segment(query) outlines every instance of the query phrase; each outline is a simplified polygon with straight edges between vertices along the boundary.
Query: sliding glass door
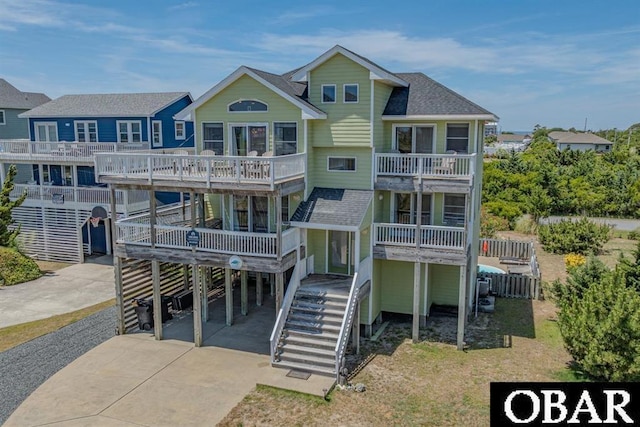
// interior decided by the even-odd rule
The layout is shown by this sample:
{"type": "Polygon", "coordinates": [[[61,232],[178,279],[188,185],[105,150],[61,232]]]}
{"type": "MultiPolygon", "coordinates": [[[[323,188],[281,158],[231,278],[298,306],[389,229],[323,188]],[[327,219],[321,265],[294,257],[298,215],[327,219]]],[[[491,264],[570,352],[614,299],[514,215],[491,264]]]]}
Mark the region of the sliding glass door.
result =
{"type": "Polygon", "coordinates": [[[232,147],[233,155],[240,156],[247,156],[250,152],[255,151],[258,156],[262,155],[267,149],[267,124],[235,124],[231,125],[232,147]]]}

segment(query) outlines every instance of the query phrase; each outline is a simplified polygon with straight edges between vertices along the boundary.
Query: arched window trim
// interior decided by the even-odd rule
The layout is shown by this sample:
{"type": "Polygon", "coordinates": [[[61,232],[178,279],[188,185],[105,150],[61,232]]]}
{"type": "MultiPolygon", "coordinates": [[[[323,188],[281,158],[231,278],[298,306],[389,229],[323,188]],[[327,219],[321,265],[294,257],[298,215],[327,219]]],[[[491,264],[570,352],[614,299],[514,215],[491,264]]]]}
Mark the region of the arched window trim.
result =
{"type": "Polygon", "coordinates": [[[264,113],[268,112],[269,108],[267,103],[262,101],[258,99],[239,99],[237,100],[232,102],[227,105],[227,111],[231,113],[264,113]],[[258,110],[259,111],[250,111],[252,110],[244,111],[232,111],[230,110],[231,106],[245,101],[256,102],[262,104],[266,107],[266,110],[262,111],[258,110]]]}

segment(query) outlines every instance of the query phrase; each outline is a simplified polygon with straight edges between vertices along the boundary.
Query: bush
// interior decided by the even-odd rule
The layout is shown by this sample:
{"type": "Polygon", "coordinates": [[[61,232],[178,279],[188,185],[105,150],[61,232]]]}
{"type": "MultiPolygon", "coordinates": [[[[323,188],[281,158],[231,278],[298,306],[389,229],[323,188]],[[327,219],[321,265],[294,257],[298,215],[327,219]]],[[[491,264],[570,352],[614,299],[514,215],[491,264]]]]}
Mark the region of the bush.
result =
{"type": "Polygon", "coordinates": [[[633,230],[628,233],[627,238],[630,240],[636,240],[636,241],[640,240],[640,231],[633,230]]]}
{"type": "Polygon", "coordinates": [[[611,227],[607,225],[599,225],[594,223],[583,217],[579,221],[566,220],[562,220],[556,223],[541,225],[538,230],[538,235],[543,248],[548,252],[559,254],[567,254],[572,253],[584,255],[600,253],[604,244],[609,240],[611,227]]]}
{"type": "Polygon", "coordinates": [[[486,208],[487,212],[505,219],[509,222],[509,227],[512,228],[516,219],[524,214],[517,204],[503,201],[493,201],[482,204],[486,208]]]}
{"type": "Polygon", "coordinates": [[[483,207],[481,207],[480,216],[480,236],[486,238],[494,238],[497,231],[504,231],[509,230],[509,224],[507,220],[503,218],[497,216],[490,213],[483,207]]]}
{"type": "Polygon", "coordinates": [[[42,274],[38,266],[35,261],[12,248],[0,247],[0,283],[6,286],[13,285],[39,278],[42,274]]]}
{"type": "Polygon", "coordinates": [[[569,272],[573,269],[580,266],[584,265],[586,262],[586,258],[584,255],[576,254],[570,253],[572,254],[565,255],[564,260],[565,265],[567,272],[569,272]]]}

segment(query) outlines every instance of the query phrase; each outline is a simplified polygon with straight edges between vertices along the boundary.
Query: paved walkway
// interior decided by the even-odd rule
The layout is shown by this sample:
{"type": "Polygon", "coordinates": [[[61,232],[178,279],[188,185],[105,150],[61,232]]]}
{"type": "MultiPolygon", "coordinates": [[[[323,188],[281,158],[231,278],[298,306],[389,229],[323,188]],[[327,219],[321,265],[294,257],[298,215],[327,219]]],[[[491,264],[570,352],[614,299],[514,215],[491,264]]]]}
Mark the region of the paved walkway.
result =
{"type": "Polygon", "coordinates": [[[259,383],[320,396],[334,383],[332,378],[313,375],[306,380],[287,377],[287,370],[271,368],[268,355],[212,346],[196,348],[191,343],[175,340],[155,341],[150,334],[142,333],[115,337],[93,349],[60,371],[34,392],[8,419],[5,426],[113,426],[192,426],[215,425],[259,383]]]}
{"type": "Polygon", "coordinates": [[[46,318],[56,315],[74,311],[112,299],[115,295],[113,266],[99,263],[85,263],[73,265],[50,273],[36,280],[12,286],[0,287],[0,328],[46,318]]]}

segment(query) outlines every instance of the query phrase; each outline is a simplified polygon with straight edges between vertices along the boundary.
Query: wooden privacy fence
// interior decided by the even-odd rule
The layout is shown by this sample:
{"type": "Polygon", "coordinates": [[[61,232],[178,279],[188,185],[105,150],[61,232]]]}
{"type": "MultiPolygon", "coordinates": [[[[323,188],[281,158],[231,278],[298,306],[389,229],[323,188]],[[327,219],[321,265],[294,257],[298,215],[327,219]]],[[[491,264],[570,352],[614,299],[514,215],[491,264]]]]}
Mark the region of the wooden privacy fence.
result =
{"type": "Polygon", "coordinates": [[[528,275],[493,273],[479,273],[478,278],[491,278],[491,284],[492,292],[499,297],[514,298],[540,299],[540,293],[541,281],[539,277],[535,277],[528,275]]]}
{"type": "Polygon", "coordinates": [[[480,239],[479,240],[479,254],[488,257],[527,259],[531,257],[533,250],[533,242],[529,241],[508,240],[494,239],[480,239]]]}

